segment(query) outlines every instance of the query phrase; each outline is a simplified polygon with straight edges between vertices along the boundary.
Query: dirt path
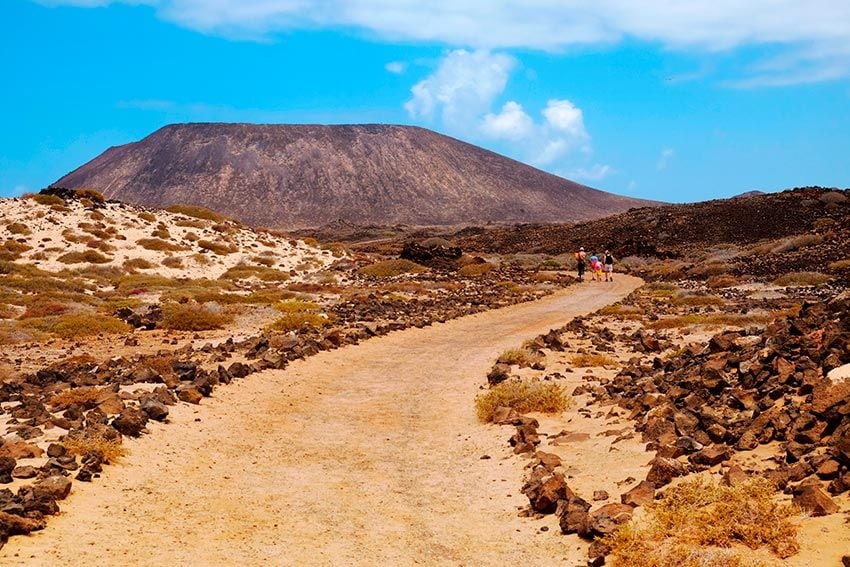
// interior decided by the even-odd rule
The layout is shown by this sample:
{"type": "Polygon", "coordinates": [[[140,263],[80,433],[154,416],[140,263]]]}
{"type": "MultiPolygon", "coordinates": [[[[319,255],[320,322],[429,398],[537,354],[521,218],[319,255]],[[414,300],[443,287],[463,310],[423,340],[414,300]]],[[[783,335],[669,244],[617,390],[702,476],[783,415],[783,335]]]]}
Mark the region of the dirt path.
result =
{"type": "Polygon", "coordinates": [[[297,362],[285,370],[260,373],[221,389],[200,407],[178,406],[172,412],[172,425],[153,424],[152,434],[129,442],[130,456],[91,485],[75,484],[75,491],[44,532],[13,538],[0,553],[2,564],[269,565],[491,565],[530,560],[540,565],[581,563],[586,553],[552,530],[541,533],[533,522],[516,517],[516,508],[528,502],[518,493],[522,460],[506,456],[507,429],[477,423],[472,402],[487,370],[501,351],[578,316],[620,299],[640,284],[638,279],[621,276],[612,284],[588,282],[544,299],[421,329],[404,331],[297,362]]]}

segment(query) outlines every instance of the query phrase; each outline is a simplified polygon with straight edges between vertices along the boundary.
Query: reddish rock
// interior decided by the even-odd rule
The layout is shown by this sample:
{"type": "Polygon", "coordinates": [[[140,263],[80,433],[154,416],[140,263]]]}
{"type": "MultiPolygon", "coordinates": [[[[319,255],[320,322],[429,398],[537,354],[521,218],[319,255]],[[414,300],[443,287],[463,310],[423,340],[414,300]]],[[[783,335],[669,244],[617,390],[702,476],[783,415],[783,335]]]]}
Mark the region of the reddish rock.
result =
{"type": "Polygon", "coordinates": [[[837,477],[840,471],[840,464],[836,461],[832,459],[828,459],[817,467],[816,473],[818,477],[824,480],[831,480],[837,477]]]}
{"type": "Polygon", "coordinates": [[[513,408],[501,406],[493,410],[492,423],[499,425],[505,425],[512,424],[520,416],[513,408]]]}
{"type": "Polygon", "coordinates": [[[660,457],[656,457],[651,463],[650,471],[647,475],[646,480],[657,487],[663,486],[669,483],[674,477],[683,476],[687,472],[685,466],[680,462],[674,459],[660,457]]]}
{"type": "Polygon", "coordinates": [[[655,497],[655,487],[653,483],[646,481],[641,481],[640,483],[625,493],[621,495],[621,502],[626,505],[634,507],[642,506],[651,503],[655,497]]]}
{"type": "Polygon", "coordinates": [[[45,453],[41,448],[36,445],[21,441],[19,442],[7,442],[1,445],[0,446],[0,457],[6,456],[15,459],[19,459],[36,458],[41,456],[45,453]]]}
{"type": "Polygon", "coordinates": [[[45,519],[26,518],[18,515],[0,512],[0,537],[4,536],[19,535],[25,535],[35,531],[43,529],[46,525],[45,519]]]}
{"type": "Polygon", "coordinates": [[[729,459],[730,457],[730,452],[727,446],[721,445],[712,445],[701,450],[693,454],[689,457],[690,461],[698,465],[702,465],[711,467],[729,459]]]}
{"type": "Polygon", "coordinates": [[[46,495],[56,500],[61,500],[67,497],[70,492],[72,483],[67,477],[55,475],[56,476],[50,476],[42,480],[37,482],[32,485],[33,489],[36,493],[46,495]]]}
{"type": "Polygon", "coordinates": [[[141,433],[148,421],[148,415],[140,409],[129,407],[123,410],[112,422],[112,426],[122,434],[134,437],[138,437],[141,433]]]}
{"type": "Polygon", "coordinates": [[[829,495],[819,486],[815,484],[805,484],[798,487],[794,490],[793,503],[799,507],[803,511],[813,516],[820,516],[829,515],[838,511],[839,508],[829,495]]]}
{"type": "Polygon", "coordinates": [[[631,520],[634,510],[632,507],[621,503],[609,503],[589,513],[587,529],[590,535],[598,536],[610,534],[619,526],[631,520]]]}
{"type": "Polygon", "coordinates": [[[179,400],[185,402],[198,405],[203,398],[203,396],[199,390],[193,386],[182,385],[177,390],[177,395],[179,400]]]}
{"type": "Polygon", "coordinates": [[[727,486],[731,486],[732,487],[737,486],[747,481],[749,477],[739,465],[732,465],[724,473],[721,483],[727,486]]]}

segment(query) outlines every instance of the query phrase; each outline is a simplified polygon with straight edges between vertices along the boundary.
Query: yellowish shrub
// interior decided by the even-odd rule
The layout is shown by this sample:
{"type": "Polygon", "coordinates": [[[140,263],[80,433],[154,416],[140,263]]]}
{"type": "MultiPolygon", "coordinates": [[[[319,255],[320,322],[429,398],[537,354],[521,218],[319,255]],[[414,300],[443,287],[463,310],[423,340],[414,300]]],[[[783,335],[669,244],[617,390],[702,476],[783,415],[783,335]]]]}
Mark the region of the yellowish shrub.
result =
{"type": "Polygon", "coordinates": [[[500,354],[497,360],[498,363],[512,365],[518,365],[521,367],[528,367],[541,358],[539,356],[526,349],[509,349],[500,354]]]}
{"type": "Polygon", "coordinates": [[[829,269],[834,270],[842,270],[850,268],[850,259],[846,259],[833,262],[828,265],[829,269]]]}
{"type": "Polygon", "coordinates": [[[510,407],[520,413],[537,412],[553,414],[562,412],[570,405],[571,399],[566,392],[566,388],[554,382],[548,381],[511,379],[494,386],[485,392],[476,397],[475,402],[476,409],[479,420],[483,422],[488,422],[492,420],[494,411],[499,407],[510,407]]]}
{"type": "Polygon", "coordinates": [[[412,273],[420,273],[426,271],[426,267],[411,261],[403,259],[396,259],[377,262],[359,269],[358,272],[362,275],[381,278],[398,276],[403,274],[412,273]]]}
{"type": "Polygon", "coordinates": [[[825,283],[833,279],[830,275],[817,272],[791,272],[781,276],[774,281],[774,284],[780,286],[813,286],[825,283]]]}
{"type": "Polygon", "coordinates": [[[140,269],[150,269],[154,267],[152,263],[147,260],[143,258],[128,258],[123,264],[123,268],[128,271],[140,269]]]}
{"type": "Polygon", "coordinates": [[[104,388],[85,386],[83,387],[69,388],[61,391],[51,397],[47,404],[53,407],[66,407],[75,404],[79,404],[85,406],[92,406],[105,390],[104,388]]]}
{"type": "Polygon", "coordinates": [[[227,324],[232,321],[232,317],[226,314],[213,311],[201,304],[193,303],[165,303],[162,309],[163,315],[159,326],[167,329],[185,331],[202,331],[222,328],[227,324]]]}
{"type": "Polygon", "coordinates": [[[267,282],[278,282],[287,281],[291,277],[289,273],[284,271],[262,266],[252,266],[241,264],[230,268],[223,273],[219,278],[223,280],[235,280],[255,278],[267,282]]]}
{"type": "Polygon", "coordinates": [[[571,362],[573,366],[582,368],[593,367],[614,366],[620,363],[614,358],[604,354],[578,354],[572,357],[571,362]]]}
{"type": "Polygon", "coordinates": [[[122,445],[120,437],[112,438],[108,438],[100,433],[93,433],[86,431],[84,434],[76,436],[69,435],[64,438],[63,443],[67,450],[72,454],[82,456],[91,451],[100,451],[103,455],[105,462],[112,464],[116,463],[127,454],[127,449],[122,445]]]}
{"type": "Polygon", "coordinates": [[[239,249],[232,244],[224,242],[214,242],[206,239],[202,239],[197,242],[197,245],[204,250],[208,250],[218,255],[227,255],[235,252],[239,249]]]}
{"type": "Polygon", "coordinates": [[[64,201],[59,197],[55,195],[41,194],[33,194],[24,196],[42,205],[49,206],[64,205],[64,201]]]}
{"type": "Polygon", "coordinates": [[[201,206],[193,205],[176,204],[168,207],[165,210],[172,213],[179,214],[199,219],[217,222],[223,222],[227,220],[227,217],[209,209],[201,206]]]}
{"type": "Polygon", "coordinates": [[[62,255],[57,258],[58,261],[67,264],[88,263],[101,264],[110,262],[113,259],[95,250],[86,250],[84,251],[73,251],[62,255]]]}
{"type": "Polygon", "coordinates": [[[682,296],[677,296],[672,299],[672,304],[678,306],[713,306],[724,305],[725,301],[721,297],[709,295],[680,295],[682,296]]]}
{"type": "Polygon", "coordinates": [[[471,263],[465,265],[458,270],[458,275],[466,277],[473,277],[482,275],[490,272],[497,267],[493,264],[485,262],[483,263],[471,263]]]}
{"type": "Polygon", "coordinates": [[[131,327],[119,319],[107,315],[92,313],[72,314],[60,316],[54,320],[41,325],[36,322],[36,328],[40,328],[63,338],[72,338],[102,334],[112,334],[129,332],[131,327]]]}
{"type": "Polygon", "coordinates": [[[147,211],[143,211],[138,214],[138,217],[143,220],[147,222],[156,222],[157,218],[155,214],[152,213],[147,211]]]}
{"type": "Polygon", "coordinates": [[[317,313],[309,312],[288,312],[266,327],[267,330],[284,332],[295,331],[305,327],[319,328],[331,324],[330,319],[317,313]]]}
{"type": "Polygon", "coordinates": [[[94,203],[104,203],[105,199],[104,195],[98,191],[94,189],[88,188],[80,188],[75,191],[78,198],[83,199],[87,199],[94,203]]]}
{"type": "Polygon", "coordinates": [[[137,245],[148,250],[157,251],[164,251],[173,252],[187,250],[184,246],[176,243],[167,241],[160,238],[143,238],[136,241],[137,245]]]}
{"type": "Polygon", "coordinates": [[[31,234],[31,231],[27,225],[23,223],[19,222],[12,222],[6,226],[8,231],[13,234],[22,235],[26,236],[31,234]]]}
{"type": "Polygon", "coordinates": [[[746,550],[729,550],[734,545],[742,545],[752,549],[766,548],[780,558],[786,558],[796,553],[799,547],[796,537],[797,529],[791,519],[796,513],[792,506],[775,503],[775,491],[770,482],[760,477],[733,487],[726,487],[704,478],[696,478],[667,489],[663,498],[648,505],[643,519],[626,524],[604,540],[612,549],[610,557],[613,566],[644,567],[658,567],[672,565],[699,567],[706,565],[757,565],[755,556],[746,550]]]}

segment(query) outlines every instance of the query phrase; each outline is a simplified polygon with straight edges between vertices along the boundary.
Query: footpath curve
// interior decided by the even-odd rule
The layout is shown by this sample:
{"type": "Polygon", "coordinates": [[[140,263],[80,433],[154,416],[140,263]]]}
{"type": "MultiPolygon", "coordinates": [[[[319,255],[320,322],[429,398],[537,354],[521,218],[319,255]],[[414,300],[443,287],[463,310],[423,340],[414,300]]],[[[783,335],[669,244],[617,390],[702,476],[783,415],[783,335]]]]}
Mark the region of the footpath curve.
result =
{"type": "Polygon", "coordinates": [[[538,532],[534,523],[516,516],[516,508],[526,503],[519,491],[522,459],[499,459],[508,436],[506,429],[478,424],[472,402],[497,354],[549,329],[621,299],[641,284],[639,279],[621,275],[612,283],[585,282],[540,300],[474,315],[427,328],[402,331],[295,362],[286,370],[264,371],[219,389],[199,406],[173,407],[170,425],[151,423],[152,434],[126,442],[131,453],[91,485],[74,484],[75,490],[43,532],[12,538],[0,552],[3,565],[501,565],[516,561],[534,561],[537,566],[584,560],[586,551],[553,532],[538,532]]]}

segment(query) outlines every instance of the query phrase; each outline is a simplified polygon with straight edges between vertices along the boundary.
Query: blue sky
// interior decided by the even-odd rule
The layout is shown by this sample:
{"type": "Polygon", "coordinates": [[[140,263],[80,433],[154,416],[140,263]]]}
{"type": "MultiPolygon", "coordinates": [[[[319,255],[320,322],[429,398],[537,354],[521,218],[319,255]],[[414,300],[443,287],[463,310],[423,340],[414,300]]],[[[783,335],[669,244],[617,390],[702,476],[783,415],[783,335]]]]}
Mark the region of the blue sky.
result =
{"type": "Polygon", "coordinates": [[[168,123],[198,121],[285,123],[392,123],[421,125],[475,143],[560,175],[615,193],[669,201],[691,201],[730,196],[753,189],[775,190],[802,185],[850,186],[850,6],[833,0],[749,0],[744,7],[732,0],[682,2],[675,0],[536,0],[529,2],[453,0],[63,0],[4,0],[0,13],[0,58],[4,85],[0,92],[0,196],[39,189],[111,146],[137,140],[168,123]]]}

